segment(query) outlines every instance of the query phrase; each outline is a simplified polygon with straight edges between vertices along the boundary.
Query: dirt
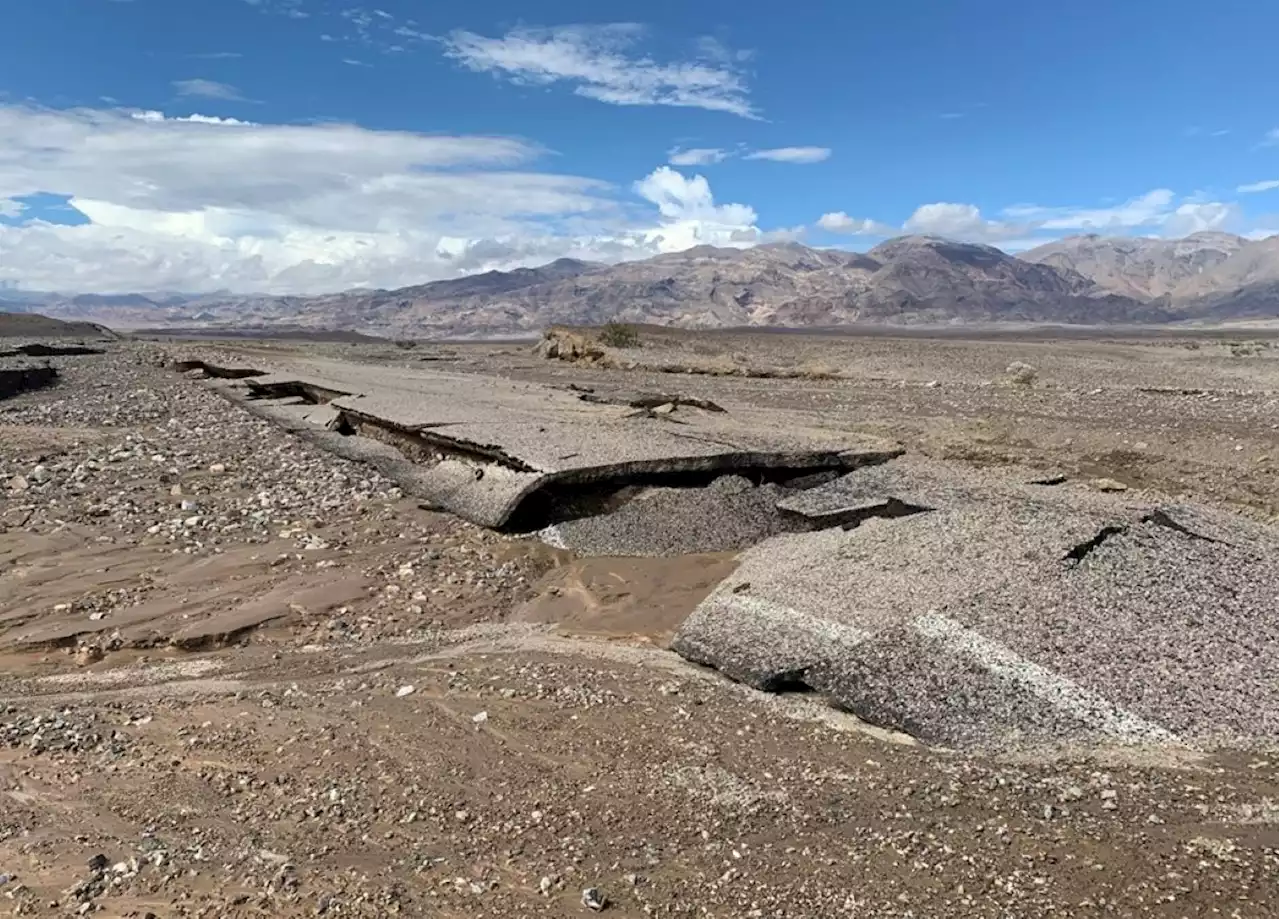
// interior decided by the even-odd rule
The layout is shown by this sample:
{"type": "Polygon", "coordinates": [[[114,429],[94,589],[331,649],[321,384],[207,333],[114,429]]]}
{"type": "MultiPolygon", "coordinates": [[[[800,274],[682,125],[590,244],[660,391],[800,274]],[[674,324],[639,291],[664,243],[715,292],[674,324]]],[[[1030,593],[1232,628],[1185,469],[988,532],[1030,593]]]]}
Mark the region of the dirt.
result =
{"type": "MultiPolygon", "coordinates": [[[[871,728],[805,694],[760,694],[684,662],[664,648],[673,627],[736,564],[732,553],[671,558],[578,558],[530,539],[500,535],[423,508],[373,471],[316,450],[161,364],[188,346],[119,344],[98,355],[55,357],[58,385],[0,402],[0,878],[0,910],[29,916],[192,917],[590,915],[582,891],[595,887],[609,916],[822,916],[1275,915],[1277,908],[1276,752],[1202,755],[1097,748],[976,756],[938,750],[871,728]]],[[[788,336],[758,348],[849,351],[847,379],[817,383],[697,378],[677,387],[688,396],[741,404],[752,399],[821,414],[831,428],[891,431],[915,450],[1121,479],[1267,515],[1275,513],[1275,356],[1250,358],[1162,343],[1071,342],[1031,352],[1004,342],[857,342],[788,336]],[[1040,370],[1032,388],[983,385],[1017,358],[1040,370]],[[1139,393],[1178,380],[1210,397],[1139,393]]],[[[453,346],[451,368],[664,393],[678,388],[628,371],[595,371],[533,357],[524,346],[453,346]]],[[[413,363],[419,357],[367,345],[257,344],[242,349],[334,347],[353,359],[413,363]]]]}
{"type": "Polygon", "coordinates": [[[514,611],[515,621],[553,624],[567,634],[632,638],[665,646],[681,623],[721,580],[731,573],[736,563],[733,553],[710,553],[665,558],[615,557],[593,557],[574,559],[553,569],[535,585],[535,596],[514,611]]]}

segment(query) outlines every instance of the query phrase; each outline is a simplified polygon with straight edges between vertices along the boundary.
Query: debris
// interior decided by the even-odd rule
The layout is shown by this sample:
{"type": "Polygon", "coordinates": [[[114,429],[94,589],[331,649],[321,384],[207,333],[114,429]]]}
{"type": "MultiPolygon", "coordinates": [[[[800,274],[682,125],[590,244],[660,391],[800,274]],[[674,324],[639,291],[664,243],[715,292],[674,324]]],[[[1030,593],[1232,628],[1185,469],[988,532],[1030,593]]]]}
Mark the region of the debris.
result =
{"type": "Polygon", "coordinates": [[[608,901],[605,895],[598,888],[590,887],[582,890],[581,901],[583,906],[594,911],[603,911],[608,905],[608,901]]]}

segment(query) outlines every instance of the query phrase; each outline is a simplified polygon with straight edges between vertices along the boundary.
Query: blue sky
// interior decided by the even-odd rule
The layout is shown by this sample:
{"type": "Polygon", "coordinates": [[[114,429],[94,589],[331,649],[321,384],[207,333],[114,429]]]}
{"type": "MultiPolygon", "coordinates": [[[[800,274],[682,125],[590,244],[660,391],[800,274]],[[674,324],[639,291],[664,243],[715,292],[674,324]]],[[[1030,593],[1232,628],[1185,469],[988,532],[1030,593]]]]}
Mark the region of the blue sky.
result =
{"type": "Polygon", "coordinates": [[[784,7],[755,2],[617,4],[282,0],[45,0],[6,3],[0,38],[0,281],[44,288],[322,291],[357,286],[390,286],[571,256],[609,260],[643,257],[700,243],[740,246],[785,239],[862,249],[902,232],[927,232],[1019,249],[1078,231],[1173,236],[1207,228],[1262,235],[1276,228],[1277,7],[1274,2],[995,2],[823,3],[784,7]]]}

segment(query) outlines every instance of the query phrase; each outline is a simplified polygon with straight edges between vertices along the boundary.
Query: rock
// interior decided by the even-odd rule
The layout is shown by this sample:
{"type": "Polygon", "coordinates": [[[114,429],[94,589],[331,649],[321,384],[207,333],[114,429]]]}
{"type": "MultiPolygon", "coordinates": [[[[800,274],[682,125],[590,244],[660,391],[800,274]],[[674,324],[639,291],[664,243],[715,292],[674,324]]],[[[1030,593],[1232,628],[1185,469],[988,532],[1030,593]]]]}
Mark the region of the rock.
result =
{"type": "Polygon", "coordinates": [[[96,646],[89,645],[79,647],[75,652],[73,658],[74,662],[79,666],[88,666],[103,659],[104,655],[102,649],[96,646]]]}
{"type": "Polygon", "coordinates": [[[87,865],[90,871],[97,872],[105,871],[110,863],[107,857],[103,853],[98,853],[88,860],[87,865]]]}
{"type": "Polygon", "coordinates": [[[415,692],[415,687],[411,685],[403,685],[396,690],[395,695],[398,698],[402,698],[412,694],[415,692]]]}
{"type": "Polygon", "coordinates": [[[216,475],[220,475],[226,472],[227,468],[225,464],[221,463],[215,463],[210,465],[208,470],[210,474],[216,475]]]}
{"type": "Polygon", "coordinates": [[[48,480],[50,476],[49,470],[43,464],[39,464],[32,470],[30,478],[37,483],[42,483],[48,480]]]}
{"type": "Polygon", "coordinates": [[[1128,490],[1128,486],[1116,480],[1108,478],[1098,478],[1091,482],[1092,487],[1101,492],[1122,492],[1128,490]]]}
{"type": "Polygon", "coordinates": [[[472,718],[473,723],[478,725],[487,722],[489,716],[488,715],[487,711],[482,711],[475,714],[472,718]]]}
{"type": "Polygon", "coordinates": [[[590,887],[583,890],[581,898],[582,905],[591,910],[596,911],[603,911],[608,905],[608,901],[605,895],[598,888],[590,887]]]}
{"type": "Polygon", "coordinates": [[[7,486],[10,491],[17,492],[22,492],[27,490],[29,486],[28,480],[23,475],[14,475],[8,481],[7,486]]]}

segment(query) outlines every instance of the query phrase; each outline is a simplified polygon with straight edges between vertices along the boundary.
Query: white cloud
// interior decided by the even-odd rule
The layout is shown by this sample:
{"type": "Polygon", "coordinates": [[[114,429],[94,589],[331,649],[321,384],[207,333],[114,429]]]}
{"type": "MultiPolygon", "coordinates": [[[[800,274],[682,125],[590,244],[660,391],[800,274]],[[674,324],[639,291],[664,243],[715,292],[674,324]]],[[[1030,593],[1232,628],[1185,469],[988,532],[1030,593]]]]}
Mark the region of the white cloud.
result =
{"type": "Polygon", "coordinates": [[[1162,236],[1179,237],[1197,232],[1225,230],[1237,223],[1240,217],[1239,207],[1234,204],[1216,202],[1187,203],[1178,206],[1162,221],[1161,228],[1162,236]]]}
{"type": "Polygon", "coordinates": [[[659,228],[647,234],[647,240],[661,252],[677,251],[701,244],[744,247],[761,242],[764,235],[756,226],[757,215],[751,207],[741,204],[716,205],[709,184],[703,176],[687,177],[666,166],[661,166],[632,186],[637,195],[657,206],[663,222],[659,228]]]}
{"type": "Polygon", "coordinates": [[[452,32],[444,41],[447,55],[474,71],[492,73],[526,85],[547,85],[562,81],[573,85],[576,94],[615,105],[651,105],[689,107],[725,112],[747,118],[759,117],[749,100],[744,77],[733,61],[709,59],[704,53],[703,60],[660,63],[650,57],[630,55],[626,52],[645,34],[642,26],[624,23],[611,25],[513,29],[497,39],[462,30],[452,32]]]}
{"type": "Polygon", "coordinates": [[[688,166],[709,165],[721,162],[730,155],[728,151],[717,148],[696,148],[684,149],[674,148],[668,152],[668,164],[676,166],[688,166]]]}
{"type": "Polygon", "coordinates": [[[31,288],[106,292],[157,290],[317,293],[360,286],[395,287],[476,271],[534,265],[562,256],[612,261],[641,258],[698,244],[744,246],[788,235],[760,231],[750,206],[716,203],[706,180],[661,167],[635,185],[636,205],[620,199],[616,187],[590,178],[519,169],[543,151],[526,141],[501,137],[428,135],[341,125],[259,125],[205,116],[112,110],[53,110],[0,105],[0,202],[43,191],[63,196],[91,222],[77,227],[36,220],[0,228],[0,280],[31,288]]]}
{"type": "Polygon", "coordinates": [[[180,96],[194,96],[229,101],[246,101],[237,88],[228,84],[206,79],[197,78],[172,81],[172,85],[180,96]]]}
{"type": "Polygon", "coordinates": [[[657,206],[660,214],[669,219],[698,219],[735,227],[752,226],[756,220],[756,214],[750,206],[739,204],[715,205],[708,181],[701,175],[688,178],[667,166],[661,166],[634,185],[635,192],[657,206]]]}
{"type": "Polygon", "coordinates": [[[832,152],[829,148],[812,146],[796,146],[758,150],[750,153],[744,157],[749,160],[762,160],[798,164],[808,164],[820,162],[829,158],[832,152]]]}
{"type": "Polygon", "coordinates": [[[1044,207],[1021,205],[1006,209],[1003,215],[1024,220],[1036,229],[1056,231],[1079,231],[1107,234],[1124,234],[1136,231],[1169,237],[1180,237],[1190,233],[1211,230],[1230,231],[1239,227],[1243,220],[1239,206],[1231,202],[1209,201],[1198,195],[1179,198],[1171,189],[1156,189],[1114,206],[1101,208],[1044,207]]]}
{"type": "Polygon", "coordinates": [[[1236,187],[1237,193],[1255,193],[1273,190],[1280,188],[1280,180],[1266,180],[1242,185],[1236,187]]]}
{"type": "Polygon", "coordinates": [[[892,236],[898,232],[894,227],[866,218],[854,218],[842,211],[823,214],[817,222],[818,226],[830,232],[859,236],[892,236]]]}
{"type": "Polygon", "coordinates": [[[17,217],[25,210],[25,206],[22,202],[8,198],[0,198],[0,217],[10,218],[17,217]]]}
{"type": "Polygon", "coordinates": [[[908,233],[941,236],[962,241],[992,243],[1015,237],[1025,232],[1028,227],[984,218],[977,206],[970,204],[937,202],[919,206],[904,223],[903,227],[908,233]]]}
{"type": "Polygon", "coordinates": [[[1168,189],[1156,189],[1116,206],[1105,208],[1042,207],[1034,205],[1019,205],[1005,209],[1002,213],[1007,217],[1030,221],[1042,228],[1056,230],[1082,230],[1097,232],[1158,225],[1170,215],[1175,193],[1168,189]]]}
{"type": "Polygon", "coordinates": [[[229,117],[212,116],[195,113],[185,116],[166,117],[162,112],[154,110],[139,110],[128,113],[134,119],[153,123],[171,121],[218,125],[243,126],[254,126],[256,123],[229,117]]]}

